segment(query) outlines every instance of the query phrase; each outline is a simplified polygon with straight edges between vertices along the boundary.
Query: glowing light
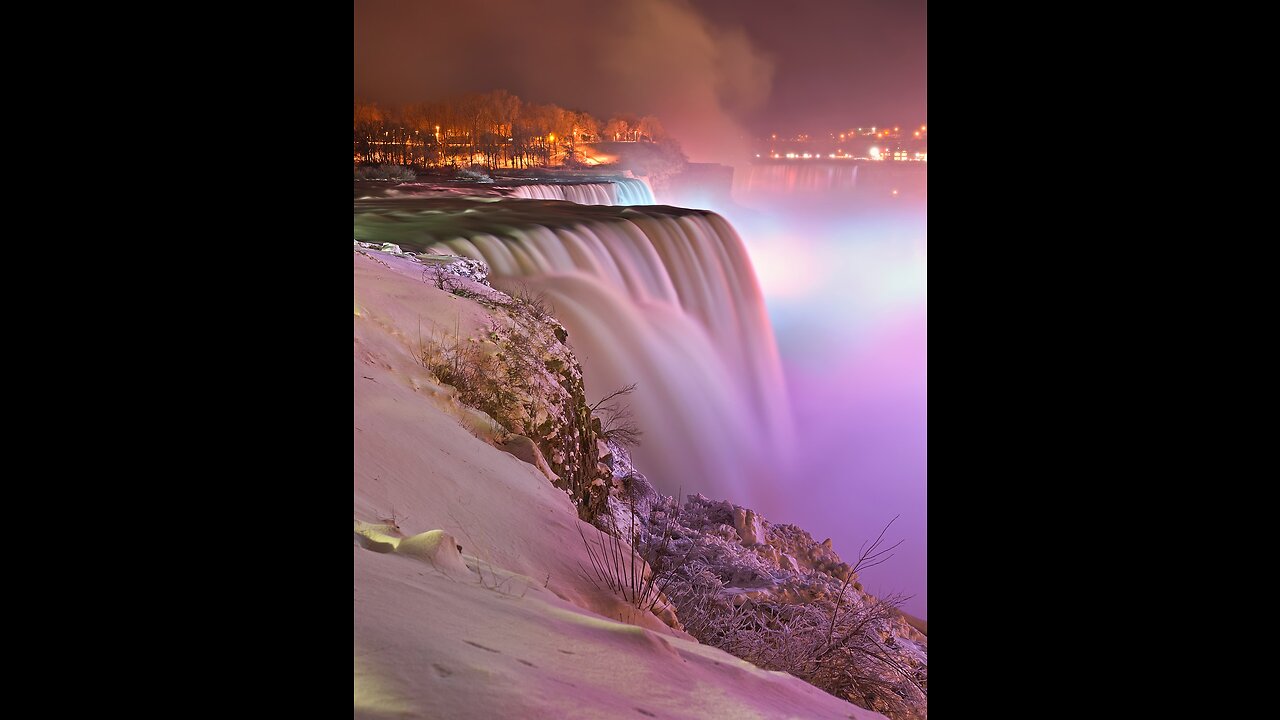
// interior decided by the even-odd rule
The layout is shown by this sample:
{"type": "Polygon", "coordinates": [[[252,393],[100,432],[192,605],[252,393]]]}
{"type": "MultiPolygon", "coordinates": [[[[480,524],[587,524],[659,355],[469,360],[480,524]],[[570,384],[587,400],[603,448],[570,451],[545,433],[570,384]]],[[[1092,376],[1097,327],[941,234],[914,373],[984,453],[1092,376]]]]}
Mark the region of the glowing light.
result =
{"type": "Polygon", "coordinates": [[[831,153],[827,156],[830,158],[834,158],[837,156],[833,153],[831,153]]]}
{"type": "Polygon", "coordinates": [[[899,132],[900,130],[900,128],[899,127],[895,127],[894,130],[894,132],[899,132]]]}
{"type": "Polygon", "coordinates": [[[756,158],[760,158],[761,156],[761,155],[757,153],[755,156],[756,158]]]}
{"type": "Polygon", "coordinates": [[[793,159],[796,157],[795,153],[787,153],[786,156],[789,159],[793,159]]]}
{"type": "Polygon", "coordinates": [[[899,190],[895,189],[893,190],[892,191],[892,195],[896,196],[898,195],[898,191],[899,190]]]}
{"type": "Polygon", "coordinates": [[[920,137],[920,132],[918,131],[917,130],[914,134],[915,137],[920,137]]]}
{"type": "Polygon", "coordinates": [[[828,268],[818,261],[826,260],[812,247],[808,245],[804,236],[794,237],[772,236],[758,239],[747,247],[762,289],[768,298],[803,298],[815,295],[827,279],[828,268]]]}
{"type": "Polygon", "coordinates": [[[880,149],[877,147],[872,147],[869,152],[872,159],[875,160],[880,160],[881,158],[880,149]]]}

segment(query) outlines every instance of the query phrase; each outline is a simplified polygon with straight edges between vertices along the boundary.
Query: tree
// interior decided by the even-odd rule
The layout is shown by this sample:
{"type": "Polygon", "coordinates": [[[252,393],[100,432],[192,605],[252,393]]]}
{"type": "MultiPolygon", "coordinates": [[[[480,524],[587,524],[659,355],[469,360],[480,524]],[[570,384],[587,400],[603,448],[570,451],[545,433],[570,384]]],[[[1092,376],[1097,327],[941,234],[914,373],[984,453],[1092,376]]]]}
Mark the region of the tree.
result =
{"type": "Polygon", "coordinates": [[[588,113],[584,112],[580,112],[575,115],[576,136],[579,142],[598,142],[601,124],[600,121],[588,113]]]}
{"type": "Polygon", "coordinates": [[[625,119],[618,117],[614,117],[609,120],[605,126],[604,130],[604,134],[607,139],[613,141],[623,141],[627,140],[630,134],[630,127],[625,119]]]}
{"type": "Polygon", "coordinates": [[[374,162],[375,140],[382,134],[384,117],[382,113],[376,104],[356,101],[354,108],[355,153],[364,162],[374,162]]]}
{"type": "Polygon", "coordinates": [[[641,119],[637,128],[638,134],[650,142],[656,142],[666,137],[666,132],[658,118],[652,115],[648,115],[641,119]]]}
{"type": "Polygon", "coordinates": [[[492,91],[488,98],[494,123],[492,131],[496,145],[495,162],[500,163],[504,156],[510,166],[514,161],[513,145],[514,139],[514,129],[521,112],[522,101],[504,89],[492,91]]]}
{"type": "Polygon", "coordinates": [[[531,165],[576,164],[583,154],[580,144],[605,140],[634,142],[641,139],[658,144],[668,137],[655,116],[620,115],[603,124],[588,112],[526,102],[506,90],[501,89],[384,109],[371,102],[354,102],[353,157],[357,163],[390,163],[425,167],[481,164],[491,167],[527,167],[531,165]]]}

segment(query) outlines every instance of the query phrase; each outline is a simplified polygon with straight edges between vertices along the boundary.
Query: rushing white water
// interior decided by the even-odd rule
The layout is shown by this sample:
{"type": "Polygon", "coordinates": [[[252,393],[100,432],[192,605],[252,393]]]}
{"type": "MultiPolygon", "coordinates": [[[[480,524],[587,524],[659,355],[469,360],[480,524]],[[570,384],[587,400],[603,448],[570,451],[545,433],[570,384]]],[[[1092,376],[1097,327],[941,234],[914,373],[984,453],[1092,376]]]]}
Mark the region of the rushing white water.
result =
{"type": "Polygon", "coordinates": [[[651,188],[645,180],[633,178],[622,178],[608,182],[567,184],[569,183],[520,185],[514,189],[510,197],[545,200],[563,200],[586,205],[654,205],[655,201],[651,188]]]}
{"type": "Polygon", "coordinates": [[[356,202],[356,236],[359,240],[397,242],[404,247],[469,256],[490,264],[494,285],[511,293],[523,286],[545,296],[569,332],[569,341],[583,366],[589,402],[634,382],[638,390],[627,399],[645,437],[633,454],[636,464],[663,492],[700,492],[766,510],[773,506],[779,480],[791,460],[792,422],[774,338],[759,287],[744,245],[728,222],[713,212],[654,207],[614,209],[528,201],[482,202],[435,200],[406,200],[377,204],[356,202]]]}

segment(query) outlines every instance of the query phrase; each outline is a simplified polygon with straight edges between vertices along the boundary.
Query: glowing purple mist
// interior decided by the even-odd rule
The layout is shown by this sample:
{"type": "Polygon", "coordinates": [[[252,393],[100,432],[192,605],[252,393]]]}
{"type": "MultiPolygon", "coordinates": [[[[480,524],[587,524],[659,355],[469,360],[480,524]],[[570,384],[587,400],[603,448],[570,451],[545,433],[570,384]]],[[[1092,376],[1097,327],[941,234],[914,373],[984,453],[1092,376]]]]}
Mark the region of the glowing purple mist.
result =
{"type": "Polygon", "coordinates": [[[899,514],[887,537],[904,540],[892,560],[863,574],[864,586],[878,594],[899,591],[914,595],[905,608],[916,616],[927,617],[927,181],[924,163],[861,163],[855,176],[848,164],[801,162],[758,166],[736,174],[735,197],[742,205],[715,207],[740,230],[756,270],[774,327],[796,419],[797,461],[790,476],[805,491],[790,494],[787,521],[798,523],[819,537],[830,535],[837,550],[847,557],[889,520],[899,514]]]}

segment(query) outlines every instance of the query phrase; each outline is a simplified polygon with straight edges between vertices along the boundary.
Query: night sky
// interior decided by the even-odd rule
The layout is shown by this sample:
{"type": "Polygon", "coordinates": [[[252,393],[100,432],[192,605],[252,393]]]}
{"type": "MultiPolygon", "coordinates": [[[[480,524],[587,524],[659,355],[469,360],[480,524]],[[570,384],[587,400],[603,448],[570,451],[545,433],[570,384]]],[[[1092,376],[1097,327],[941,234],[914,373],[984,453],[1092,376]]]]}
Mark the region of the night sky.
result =
{"type": "Polygon", "coordinates": [[[503,88],[529,101],[585,110],[602,119],[621,112],[657,115],[694,160],[738,163],[751,136],[823,131],[861,125],[911,125],[927,123],[926,4],[923,0],[541,0],[487,0],[483,4],[414,0],[357,0],[355,7],[355,98],[392,105],[438,99],[454,94],[503,88]]]}

